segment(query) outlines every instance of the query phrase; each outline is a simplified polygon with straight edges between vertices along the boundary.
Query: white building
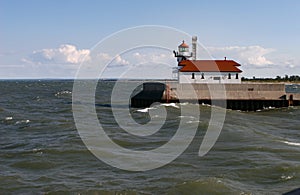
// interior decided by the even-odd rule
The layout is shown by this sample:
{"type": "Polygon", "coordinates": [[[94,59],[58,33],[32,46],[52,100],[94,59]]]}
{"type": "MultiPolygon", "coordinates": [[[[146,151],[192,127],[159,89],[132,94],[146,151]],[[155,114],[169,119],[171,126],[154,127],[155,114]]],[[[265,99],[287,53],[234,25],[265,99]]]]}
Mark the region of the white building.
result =
{"type": "Polygon", "coordinates": [[[189,46],[184,42],[178,46],[178,52],[174,52],[176,58],[177,56],[178,66],[178,71],[177,69],[179,83],[241,83],[240,73],[243,72],[237,67],[241,65],[232,60],[227,60],[226,58],[223,60],[196,60],[196,45],[195,41],[198,40],[193,36],[193,53],[189,52],[189,46]],[[193,60],[189,60],[190,57],[193,57],[193,60]]]}

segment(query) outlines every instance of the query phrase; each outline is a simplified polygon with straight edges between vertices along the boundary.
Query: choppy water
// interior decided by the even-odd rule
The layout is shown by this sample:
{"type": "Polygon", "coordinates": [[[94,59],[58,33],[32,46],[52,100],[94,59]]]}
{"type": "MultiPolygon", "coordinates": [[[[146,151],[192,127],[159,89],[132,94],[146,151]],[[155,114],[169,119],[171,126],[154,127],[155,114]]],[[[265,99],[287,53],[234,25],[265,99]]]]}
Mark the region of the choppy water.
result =
{"type": "MultiPolygon", "coordinates": [[[[251,112],[227,111],[226,120],[221,134],[217,142],[210,152],[203,157],[198,157],[198,150],[209,121],[210,111],[210,106],[201,106],[201,116],[197,135],[189,147],[181,156],[171,163],[158,169],[144,172],[134,172],[119,170],[108,165],[99,160],[90,153],[81,140],[74,123],[72,111],[72,81],[45,81],[0,81],[0,194],[280,194],[291,190],[300,187],[300,111],[299,107],[263,110],[259,112],[251,112]]],[[[118,129],[112,116],[108,99],[110,90],[113,86],[113,82],[99,83],[97,93],[99,98],[96,102],[97,112],[108,132],[116,142],[125,147],[138,149],[155,148],[168,140],[174,133],[174,128],[180,119],[179,106],[194,106],[189,104],[165,106],[168,111],[170,122],[165,127],[164,131],[159,138],[146,142],[140,139],[136,140],[124,133],[117,133],[118,129]]],[[[133,110],[136,119],[146,122],[150,119],[147,110],[133,110]]]]}

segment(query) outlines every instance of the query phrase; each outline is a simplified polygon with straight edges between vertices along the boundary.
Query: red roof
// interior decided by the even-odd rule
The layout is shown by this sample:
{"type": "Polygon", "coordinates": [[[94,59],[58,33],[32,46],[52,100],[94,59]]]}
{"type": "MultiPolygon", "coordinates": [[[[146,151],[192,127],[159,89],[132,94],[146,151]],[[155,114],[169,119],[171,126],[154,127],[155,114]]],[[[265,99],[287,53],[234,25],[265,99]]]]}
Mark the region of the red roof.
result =
{"type": "Polygon", "coordinates": [[[179,63],[179,66],[183,66],[180,70],[180,72],[237,72],[239,73],[243,71],[236,67],[241,65],[232,60],[184,60],[179,63]]]}
{"type": "Polygon", "coordinates": [[[179,47],[188,48],[190,47],[183,41],[181,45],[177,46],[179,47]]]}

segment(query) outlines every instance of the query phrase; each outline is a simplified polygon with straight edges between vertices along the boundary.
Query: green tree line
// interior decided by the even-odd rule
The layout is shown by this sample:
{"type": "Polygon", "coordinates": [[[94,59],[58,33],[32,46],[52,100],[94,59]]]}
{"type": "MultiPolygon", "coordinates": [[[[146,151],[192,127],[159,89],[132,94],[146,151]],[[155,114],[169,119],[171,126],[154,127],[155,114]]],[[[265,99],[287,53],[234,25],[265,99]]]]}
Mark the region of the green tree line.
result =
{"type": "Polygon", "coordinates": [[[274,78],[258,78],[254,77],[252,78],[248,78],[242,77],[242,81],[255,81],[253,82],[257,81],[272,82],[300,82],[300,76],[298,75],[294,75],[290,76],[286,75],[283,77],[277,76],[274,78]]]}

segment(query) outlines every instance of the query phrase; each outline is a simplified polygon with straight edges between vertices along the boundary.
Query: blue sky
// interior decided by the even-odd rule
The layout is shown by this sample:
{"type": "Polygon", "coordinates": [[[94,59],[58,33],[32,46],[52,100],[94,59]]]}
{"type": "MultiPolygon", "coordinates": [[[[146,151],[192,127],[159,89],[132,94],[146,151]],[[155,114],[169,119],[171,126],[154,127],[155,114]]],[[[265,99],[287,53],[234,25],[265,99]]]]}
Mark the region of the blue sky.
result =
{"type": "MultiPolygon", "coordinates": [[[[231,0],[182,1],[170,0],[160,1],[156,0],[146,1],[137,0],[119,1],[112,0],[108,1],[90,0],[86,1],[80,0],[51,0],[47,1],[31,0],[0,0],[0,78],[73,78],[83,55],[88,53],[93,46],[101,40],[120,30],[141,25],[159,25],[172,27],[192,35],[197,35],[200,43],[207,47],[213,57],[218,59],[226,56],[241,63],[244,77],[270,77],[300,74],[300,24],[300,1],[296,0],[281,1],[277,0],[253,0],[249,1],[231,0]],[[71,61],[69,54],[73,51],[71,61]]],[[[118,59],[125,65],[130,65],[125,59],[118,59]]]]}

